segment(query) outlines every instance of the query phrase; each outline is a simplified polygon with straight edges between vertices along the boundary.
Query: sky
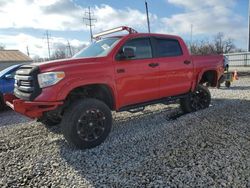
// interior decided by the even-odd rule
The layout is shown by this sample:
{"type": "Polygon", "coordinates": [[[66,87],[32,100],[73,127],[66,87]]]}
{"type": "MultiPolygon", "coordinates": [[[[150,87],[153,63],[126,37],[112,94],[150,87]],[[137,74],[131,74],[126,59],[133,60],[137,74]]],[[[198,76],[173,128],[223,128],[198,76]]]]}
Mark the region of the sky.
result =
{"type": "MultiPolygon", "coordinates": [[[[31,56],[32,57],[38,56],[43,58],[48,57],[48,52],[45,34],[47,29],[49,33],[51,51],[55,50],[57,46],[70,43],[71,46],[77,47],[90,42],[89,29],[83,19],[86,15],[87,8],[90,7],[95,20],[93,30],[94,33],[124,25],[129,26],[140,32],[147,32],[147,24],[144,0],[129,0],[123,1],[111,0],[107,1],[101,0],[0,0],[0,45],[4,45],[6,49],[17,49],[27,54],[27,45],[31,56]]],[[[179,35],[186,41],[190,41],[191,37],[191,25],[193,25],[193,40],[201,40],[205,39],[212,40],[213,36],[222,31],[226,37],[232,38],[237,47],[244,50],[247,48],[248,32],[248,0],[148,0],[150,23],[152,32],[159,33],[165,33],[179,35]]]]}

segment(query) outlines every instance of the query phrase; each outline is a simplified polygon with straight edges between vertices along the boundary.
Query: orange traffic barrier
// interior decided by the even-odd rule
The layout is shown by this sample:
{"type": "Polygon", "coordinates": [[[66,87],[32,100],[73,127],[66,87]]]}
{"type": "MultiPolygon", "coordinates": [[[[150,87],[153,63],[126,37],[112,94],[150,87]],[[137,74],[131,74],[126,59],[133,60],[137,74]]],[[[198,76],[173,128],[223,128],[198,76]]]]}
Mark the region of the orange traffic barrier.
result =
{"type": "Polygon", "coordinates": [[[238,76],[237,70],[235,70],[233,76],[233,80],[238,80],[239,79],[238,76]]]}

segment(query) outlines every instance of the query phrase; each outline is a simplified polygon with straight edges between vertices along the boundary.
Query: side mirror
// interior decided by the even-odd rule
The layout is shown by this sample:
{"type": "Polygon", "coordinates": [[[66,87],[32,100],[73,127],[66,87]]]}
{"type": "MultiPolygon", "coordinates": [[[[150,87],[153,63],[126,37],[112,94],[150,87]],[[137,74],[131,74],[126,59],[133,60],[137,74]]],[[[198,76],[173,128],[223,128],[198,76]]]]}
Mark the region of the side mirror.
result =
{"type": "Polygon", "coordinates": [[[124,47],[123,52],[124,52],[124,56],[129,59],[130,58],[134,58],[135,56],[135,52],[134,48],[128,47],[124,47]]]}
{"type": "Polygon", "coordinates": [[[15,77],[11,74],[6,74],[5,77],[5,79],[13,79],[15,77]]]}
{"type": "Polygon", "coordinates": [[[125,47],[117,54],[116,59],[119,60],[124,60],[129,59],[135,57],[135,52],[134,48],[130,47],[125,47]]]}

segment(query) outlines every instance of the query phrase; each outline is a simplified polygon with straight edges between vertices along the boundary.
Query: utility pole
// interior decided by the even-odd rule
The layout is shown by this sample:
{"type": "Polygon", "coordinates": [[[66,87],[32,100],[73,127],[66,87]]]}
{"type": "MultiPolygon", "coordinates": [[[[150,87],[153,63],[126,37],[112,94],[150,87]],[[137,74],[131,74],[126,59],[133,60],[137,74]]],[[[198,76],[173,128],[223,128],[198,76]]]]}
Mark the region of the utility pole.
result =
{"type": "Polygon", "coordinates": [[[193,24],[191,24],[191,28],[190,39],[190,51],[192,54],[192,50],[193,36],[193,24]]]}
{"type": "Polygon", "coordinates": [[[250,52],[250,0],[249,0],[248,4],[249,2],[248,13],[248,52],[250,52]]]}
{"type": "Polygon", "coordinates": [[[88,7],[88,11],[85,12],[85,17],[83,17],[83,21],[86,22],[86,25],[89,26],[90,33],[91,43],[93,40],[93,36],[92,27],[94,26],[93,22],[98,20],[94,18],[93,17],[93,13],[91,11],[90,7],[88,7]]]}
{"type": "Polygon", "coordinates": [[[28,45],[27,47],[26,45],[27,55],[30,56],[29,49],[28,45]]]}
{"type": "Polygon", "coordinates": [[[148,5],[146,0],[145,1],[146,12],[147,18],[147,23],[148,29],[148,33],[150,33],[150,24],[148,10],[148,5]]]}
{"type": "Polygon", "coordinates": [[[73,55],[71,46],[69,41],[67,40],[68,45],[67,46],[69,50],[70,57],[74,56],[73,55]]]}
{"type": "Polygon", "coordinates": [[[51,40],[50,35],[48,31],[49,30],[46,30],[46,34],[45,32],[47,42],[48,50],[48,56],[50,60],[51,55],[50,54],[50,38],[51,40]]]}

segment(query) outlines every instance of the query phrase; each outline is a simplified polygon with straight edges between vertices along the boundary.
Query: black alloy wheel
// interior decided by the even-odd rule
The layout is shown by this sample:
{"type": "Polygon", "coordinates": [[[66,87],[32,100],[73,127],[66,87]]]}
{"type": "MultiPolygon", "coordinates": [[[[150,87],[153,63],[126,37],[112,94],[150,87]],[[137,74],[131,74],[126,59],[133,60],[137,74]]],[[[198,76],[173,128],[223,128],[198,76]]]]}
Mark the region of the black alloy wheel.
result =
{"type": "Polygon", "coordinates": [[[191,93],[190,93],[189,97],[184,98],[180,100],[180,104],[183,111],[186,113],[197,111],[209,107],[211,100],[211,95],[207,87],[206,87],[202,85],[198,85],[195,91],[191,93]]]}
{"type": "Polygon", "coordinates": [[[74,102],[69,106],[63,116],[61,124],[62,132],[67,142],[75,146],[76,148],[81,149],[93,148],[99,145],[106,139],[109,134],[111,130],[112,124],[112,116],[111,111],[107,105],[103,102],[97,99],[89,98],[84,98],[86,99],[81,99],[74,102]]]}
{"type": "Polygon", "coordinates": [[[79,118],[77,124],[77,133],[81,139],[87,142],[90,142],[96,140],[104,133],[105,127],[105,118],[106,120],[105,114],[98,109],[89,109],[91,110],[86,110],[79,118]]]}

